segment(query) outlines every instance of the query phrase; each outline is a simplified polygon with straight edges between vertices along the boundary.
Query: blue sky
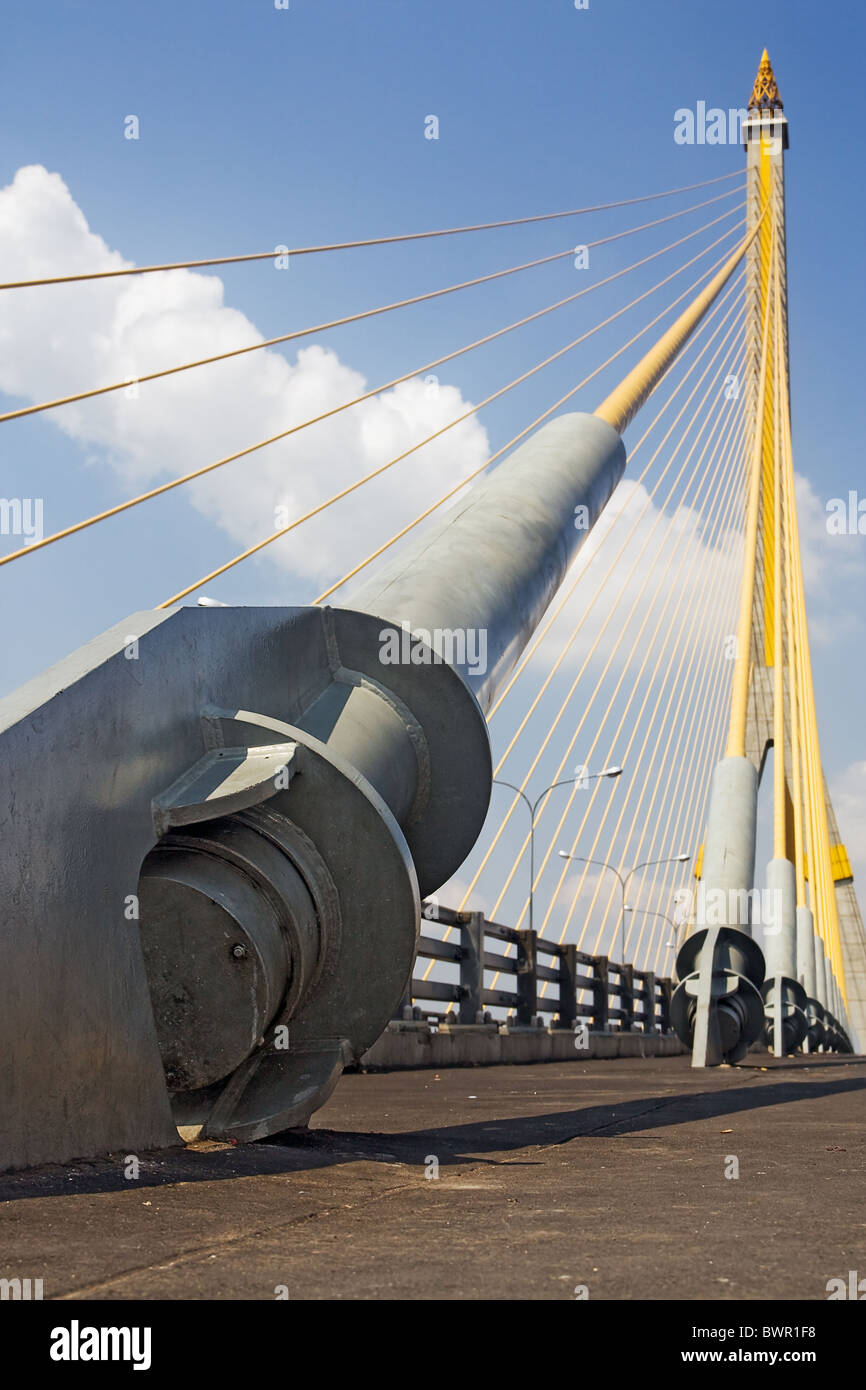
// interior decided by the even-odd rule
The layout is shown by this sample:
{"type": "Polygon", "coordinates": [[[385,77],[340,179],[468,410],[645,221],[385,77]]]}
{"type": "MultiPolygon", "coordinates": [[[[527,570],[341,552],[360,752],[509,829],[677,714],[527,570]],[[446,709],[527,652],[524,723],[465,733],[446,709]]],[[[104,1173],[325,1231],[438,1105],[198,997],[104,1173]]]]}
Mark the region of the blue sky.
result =
{"type": "MultiPolygon", "coordinates": [[[[865,487],[860,446],[866,424],[862,386],[862,188],[857,178],[865,11],[854,3],[730,1],[720,8],[685,0],[594,0],[581,12],[568,0],[360,0],[293,0],[286,11],[265,0],[129,4],[59,0],[48,7],[6,0],[0,56],[0,189],[28,164],[59,174],[93,232],[129,261],[142,263],[270,249],[515,216],[624,198],[712,178],[743,167],[740,147],[678,147],[672,136],[679,107],[745,105],[763,45],[770,49],[792,131],[787,163],[789,298],[795,460],[819,502],[865,487]],[[140,140],[123,139],[124,117],[140,119],[140,140]],[[428,114],[439,118],[439,140],[423,139],[428,114]]],[[[1,690],[8,690],[134,609],[149,607],[240,549],[222,522],[179,492],[0,572],[5,638],[1,690]]],[[[267,336],[472,276],[664,215],[666,205],[650,204],[573,222],[305,259],[280,276],[267,264],[220,269],[225,301],[267,336]]],[[[816,535],[816,680],[825,760],[864,836],[866,819],[858,792],[866,762],[862,729],[864,537],[847,544],[838,575],[823,536],[816,535]]],[[[315,338],[370,384],[385,380],[567,292],[556,267],[315,338]]],[[[3,495],[44,495],[48,530],[120,500],[147,472],[107,462],[110,449],[60,431],[50,414],[0,426],[3,495]]],[[[469,401],[477,400],[627,298],[620,288],[582,309],[449,364],[442,377],[469,401]]],[[[309,602],[313,575],[267,558],[238,568],[206,591],[231,602],[309,602]]],[[[480,415],[491,448],[497,448],[576,379],[569,359],[480,415]]],[[[606,274],[681,233],[666,228],[598,252],[592,274],[606,274]]],[[[624,324],[588,345],[578,364],[589,368],[624,336],[624,324]]],[[[51,335],[51,289],[39,289],[33,332],[51,335]]],[[[90,290],[54,302],[68,329],[90,290]]],[[[610,376],[577,404],[591,410],[610,376]]],[[[0,410],[34,398],[0,394],[0,410]]],[[[709,209],[683,222],[682,231],[715,214],[709,209]]]]}

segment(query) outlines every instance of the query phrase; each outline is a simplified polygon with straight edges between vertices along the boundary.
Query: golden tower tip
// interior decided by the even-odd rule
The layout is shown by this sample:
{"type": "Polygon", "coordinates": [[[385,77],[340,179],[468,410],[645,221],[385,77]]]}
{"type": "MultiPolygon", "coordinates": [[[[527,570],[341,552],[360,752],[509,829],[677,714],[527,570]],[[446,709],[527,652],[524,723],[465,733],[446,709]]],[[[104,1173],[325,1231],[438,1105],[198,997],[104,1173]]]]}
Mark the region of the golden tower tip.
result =
{"type": "Polygon", "coordinates": [[[762,55],[748,107],[749,110],[783,110],[783,105],[767,48],[765,47],[762,55]]]}

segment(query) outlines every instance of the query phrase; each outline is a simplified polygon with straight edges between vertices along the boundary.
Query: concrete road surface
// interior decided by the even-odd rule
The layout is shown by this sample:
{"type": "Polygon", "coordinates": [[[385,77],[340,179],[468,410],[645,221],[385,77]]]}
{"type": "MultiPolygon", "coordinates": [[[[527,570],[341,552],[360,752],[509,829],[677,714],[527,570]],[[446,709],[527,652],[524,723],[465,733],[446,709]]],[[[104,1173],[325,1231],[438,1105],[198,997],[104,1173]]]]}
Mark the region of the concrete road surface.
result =
{"type": "Polygon", "coordinates": [[[204,1142],[170,1151],[48,1167],[0,1178],[0,1277],[43,1278],[45,1299],[553,1299],[827,1299],[827,1281],[866,1268],[866,1060],[814,1057],[779,1061],[752,1055],[742,1067],[692,1072],[687,1058],[572,1062],[530,1066],[346,1075],[308,1133],[241,1148],[204,1142]]]}

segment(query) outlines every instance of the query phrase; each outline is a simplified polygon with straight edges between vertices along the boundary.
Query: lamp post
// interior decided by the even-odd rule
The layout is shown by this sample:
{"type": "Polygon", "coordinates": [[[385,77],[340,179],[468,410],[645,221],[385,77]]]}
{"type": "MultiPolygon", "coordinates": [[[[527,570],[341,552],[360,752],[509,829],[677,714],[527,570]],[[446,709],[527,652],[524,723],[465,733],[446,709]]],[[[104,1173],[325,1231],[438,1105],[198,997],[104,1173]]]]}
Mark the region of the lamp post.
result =
{"type": "Polygon", "coordinates": [[[536,818],[536,811],[540,803],[550,791],[560,786],[573,784],[600,778],[615,778],[621,775],[623,768],[619,766],[613,766],[594,773],[583,772],[578,776],[558,781],[545,788],[532,804],[522,789],[507,781],[494,778],[494,784],[508,787],[520,796],[530,811],[530,883],[529,906],[529,929],[534,930],[534,833],[536,818]]]}
{"type": "Polygon", "coordinates": [[[573,855],[563,850],[559,850],[559,856],[567,860],[602,866],[608,869],[615,874],[619,881],[621,889],[620,933],[621,939],[621,959],[620,964],[625,965],[625,938],[626,886],[633,874],[643,868],[670,863],[688,863],[692,855],[685,853],[657,860],[641,862],[628,870],[624,876],[621,872],[608,862],[573,855]]]}
{"type": "Polygon", "coordinates": [[[672,917],[666,914],[646,909],[642,907],[634,907],[626,904],[624,908],[625,912],[640,912],[646,915],[655,916],[667,922],[673,928],[674,936],[673,942],[666,943],[666,946],[676,948],[678,935],[679,931],[679,927],[672,917]]]}

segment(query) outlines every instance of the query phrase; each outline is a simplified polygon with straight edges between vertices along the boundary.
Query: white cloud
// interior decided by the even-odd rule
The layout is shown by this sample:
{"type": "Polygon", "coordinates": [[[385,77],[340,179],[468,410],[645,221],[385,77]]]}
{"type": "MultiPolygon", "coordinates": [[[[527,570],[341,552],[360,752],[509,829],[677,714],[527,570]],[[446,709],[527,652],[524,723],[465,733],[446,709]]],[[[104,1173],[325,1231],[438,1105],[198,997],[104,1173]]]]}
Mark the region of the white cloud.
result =
{"type": "MultiPolygon", "coordinates": [[[[735,623],[738,598],[738,574],[743,542],[735,531],[689,506],[660,508],[643,484],[626,478],[621,482],[571,568],[565,582],[566,591],[578,579],[574,594],[542,643],[533,665],[535,671],[551,667],[576,626],[581,626],[563,667],[572,679],[592,648],[595,653],[583,680],[594,681],[609,656],[614,679],[627,662],[636,673],[646,656],[645,677],[653,673],[658,658],[669,673],[671,660],[684,649],[699,656],[696,669],[708,660],[714,665],[725,659],[725,643],[735,623]]],[[[701,508],[716,515],[714,504],[701,508]]]]}
{"type": "Polygon", "coordinates": [[[825,501],[819,497],[807,477],[796,475],[795,489],[802,561],[810,633],[815,641],[834,645],[862,630],[862,620],[858,611],[846,603],[852,593],[861,593],[866,573],[863,538],[856,534],[832,535],[827,528],[828,514],[825,501]]]}
{"type": "MultiPolygon", "coordinates": [[[[0,389],[27,402],[42,401],[263,340],[246,315],[225,305],[218,275],[176,271],[107,281],[7,292],[0,307],[0,389]]],[[[124,391],[52,412],[52,421],[73,438],[92,447],[91,463],[111,468],[131,493],[214,460],[361,394],[369,386],[363,374],[342,361],[332,348],[305,340],[293,361],[270,349],[140,386],[137,398],[124,391]]],[[[414,378],[392,390],[184,487],[193,504],[227,533],[226,558],[272,531],[278,506],[294,518],[471,408],[454,386],[431,387],[414,378]]],[[[473,416],[266,552],[280,565],[317,583],[335,579],[486,459],[487,431],[473,416]]],[[[18,171],[11,185],[0,191],[0,260],[4,280],[120,268],[130,264],[91,230],[60,176],[31,165],[18,171]]]]}

